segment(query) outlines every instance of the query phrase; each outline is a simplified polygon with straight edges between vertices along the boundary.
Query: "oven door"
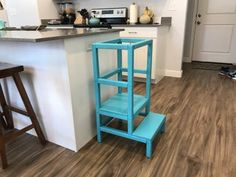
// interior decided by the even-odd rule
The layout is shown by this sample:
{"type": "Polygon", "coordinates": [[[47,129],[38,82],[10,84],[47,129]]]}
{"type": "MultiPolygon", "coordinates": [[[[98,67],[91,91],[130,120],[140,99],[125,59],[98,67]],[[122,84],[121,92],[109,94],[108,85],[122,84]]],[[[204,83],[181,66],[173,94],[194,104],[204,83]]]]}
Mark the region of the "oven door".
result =
{"type": "Polygon", "coordinates": [[[100,21],[105,24],[126,24],[127,23],[127,19],[125,18],[100,18],[100,21]]]}

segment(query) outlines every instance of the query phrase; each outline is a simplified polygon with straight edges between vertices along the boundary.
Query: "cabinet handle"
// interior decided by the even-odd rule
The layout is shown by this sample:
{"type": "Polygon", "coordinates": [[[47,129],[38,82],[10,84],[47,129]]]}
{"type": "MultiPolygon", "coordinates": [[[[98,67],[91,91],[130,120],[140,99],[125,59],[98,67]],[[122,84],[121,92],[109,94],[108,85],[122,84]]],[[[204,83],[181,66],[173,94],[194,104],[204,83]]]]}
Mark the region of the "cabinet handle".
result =
{"type": "Polygon", "coordinates": [[[137,32],[127,32],[130,34],[137,34],[137,32]]]}

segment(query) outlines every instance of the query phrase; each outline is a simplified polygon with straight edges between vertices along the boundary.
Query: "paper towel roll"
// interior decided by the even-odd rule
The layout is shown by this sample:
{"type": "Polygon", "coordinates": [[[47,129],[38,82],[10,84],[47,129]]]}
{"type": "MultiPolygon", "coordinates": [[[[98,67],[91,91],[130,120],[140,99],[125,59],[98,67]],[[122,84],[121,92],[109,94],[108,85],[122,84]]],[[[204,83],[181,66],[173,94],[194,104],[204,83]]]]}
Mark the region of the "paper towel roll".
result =
{"type": "Polygon", "coordinates": [[[138,20],[138,6],[134,3],[130,5],[130,24],[136,24],[138,20]]]}

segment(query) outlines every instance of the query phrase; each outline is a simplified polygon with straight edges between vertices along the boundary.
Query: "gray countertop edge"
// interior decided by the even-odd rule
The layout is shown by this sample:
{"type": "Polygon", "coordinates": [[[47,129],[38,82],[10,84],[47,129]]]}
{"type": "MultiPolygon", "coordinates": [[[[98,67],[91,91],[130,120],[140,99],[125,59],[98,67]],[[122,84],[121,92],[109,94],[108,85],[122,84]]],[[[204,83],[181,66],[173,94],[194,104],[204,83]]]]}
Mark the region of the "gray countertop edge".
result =
{"type": "MultiPolygon", "coordinates": [[[[158,27],[167,26],[171,26],[171,24],[112,24],[111,27],[158,27]]],[[[49,27],[73,27],[73,25],[49,25],[49,27]]]]}
{"type": "Polygon", "coordinates": [[[167,26],[171,26],[171,24],[132,24],[134,25],[130,24],[118,24],[116,25],[112,25],[112,27],[156,27],[167,26]]]}
{"type": "Polygon", "coordinates": [[[68,38],[82,37],[87,36],[100,34],[111,33],[123,31],[123,29],[110,29],[108,30],[100,31],[96,32],[92,32],[80,34],[65,35],[59,36],[45,37],[32,39],[20,38],[6,38],[2,37],[2,39],[0,36],[0,41],[22,42],[32,42],[34,43],[39,42],[43,42],[55,40],[70,39],[68,38]]]}
{"type": "Polygon", "coordinates": [[[100,34],[111,33],[123,31],[123,29],[108,29],[110,30],[106,30],[97,32],[92,32],[80,34],[76,34],[63,36],[59,36],[44,38],[39,38],[34,41],[35,42],[41,42],[54,40],[65,39],[73,38],[78,37],[82,37],[87,36],[100,34]]]}

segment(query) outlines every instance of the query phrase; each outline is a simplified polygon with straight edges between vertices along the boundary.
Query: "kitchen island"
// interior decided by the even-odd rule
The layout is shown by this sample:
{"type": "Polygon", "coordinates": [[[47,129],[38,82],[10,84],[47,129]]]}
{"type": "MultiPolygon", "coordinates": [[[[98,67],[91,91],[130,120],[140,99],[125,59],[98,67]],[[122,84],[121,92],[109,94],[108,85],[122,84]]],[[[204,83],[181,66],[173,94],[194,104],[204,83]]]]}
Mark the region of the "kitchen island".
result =
{"type": "MultiPolygon", "coordinates": [[[[121,30],[113,29],[80,29],[62,30],[54,29],[56,30],[32,31],[0,31],[0,61],[24,66],[26,71],[21,74],[25,86],[42,128],[48,140],[49,141],[75,151],[77,151],[96,135],[95,120],[95,106],[93,84],[93,78],[91,44],[95,42],[118,38],[121,30]]],[[[1,81],[9,97],[13,106],[23,108],[20,98],[11,79],[1,81]]],[[[101,63],[101,72],[105,72],[116,65],[116,61],[112,59],[116,55],[115,51],[107,51],[99,53],[104,59],[101,63]]],[[[17,114],[13,114],[14,117],[18,117],[17,122],[15,122],[16,128],[20,128],[29,123],[27,119],[17,114]]],[[[107,88],[102,95],[103,99],[115,93],[114,88],[107,88]]]]}

